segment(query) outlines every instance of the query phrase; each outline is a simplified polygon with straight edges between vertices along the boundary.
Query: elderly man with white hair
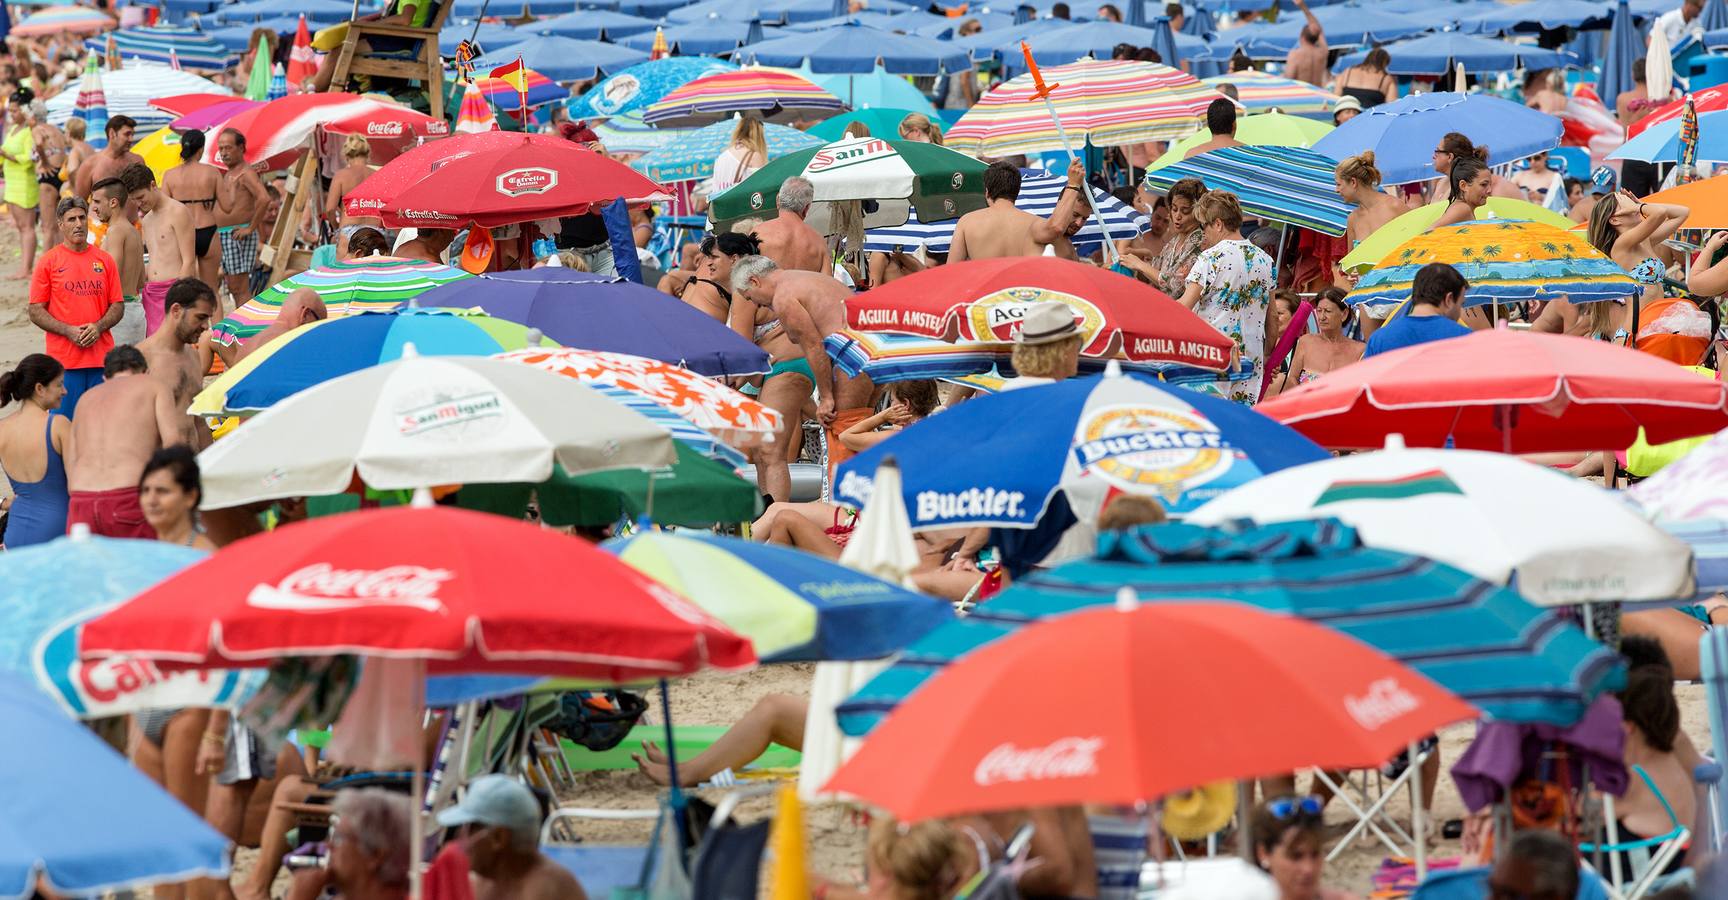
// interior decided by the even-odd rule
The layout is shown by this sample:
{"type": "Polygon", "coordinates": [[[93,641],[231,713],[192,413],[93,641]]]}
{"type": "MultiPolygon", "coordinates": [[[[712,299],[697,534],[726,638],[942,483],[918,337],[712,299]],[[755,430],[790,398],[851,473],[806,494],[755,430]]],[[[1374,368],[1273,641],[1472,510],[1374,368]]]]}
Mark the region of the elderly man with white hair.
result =
{"type": "Polygon", "coordinates": [[[833,260],[823,236],[807,223],[806,218],[814,199],[814,187],[809,180],[797,176],[786,179],[782,184],[776,197],[777,217],[756,225],[752,233],[762,244],[761,254],[774,261],[782,269],[807,271],[828,274],[833,271],[833,260]]]}
{"type": "Polygon", "coordinates": [[[309,898],[322,896],[326,889],[333,889],[342,900],[401,900],[410,894],[410,802],[406,796],[377,788],[343,790],[333,803],[327,867],[305,869],[297,874],[289,898],[309,898]]]}
{"type": "Polygon", "coordinates": [[[541,853],[538,845],[542,817],[540,803],[522,782],[499,773],[482,776],[472,783],[460,803],[438,814],[439,825],[458,829],[475,881],[475,900],[587,900],[579,881],[567,870],[541,853]]]}

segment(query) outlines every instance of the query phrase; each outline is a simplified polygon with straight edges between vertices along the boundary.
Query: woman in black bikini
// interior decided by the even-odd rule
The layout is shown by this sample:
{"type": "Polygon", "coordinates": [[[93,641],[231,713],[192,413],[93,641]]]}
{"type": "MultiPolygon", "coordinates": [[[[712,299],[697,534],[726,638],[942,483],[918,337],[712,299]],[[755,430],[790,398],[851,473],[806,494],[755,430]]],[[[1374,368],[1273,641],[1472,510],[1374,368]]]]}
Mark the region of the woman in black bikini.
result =
{"type": "Polygon", "coordinates": [[[706,236],[701,243],[696,275],[687,281],[678,295],[681,300],[725,324],[731,308],[732,293],[728,287],[732,266],[740,258],[760,252],[760,243],[753,236],[730,233],[706,236]]]}
{"type": "Polygon", "coordinates": [[[41,247],[50,247],[59,241],[57,217],[53,213],[60,199],[61,180],[60,174],[66,162],[69,143],[63,132],[47,122],[47,107],[41,99],[35,99],[29,105],[29,117],[35,148],[39,188],[38,222],[41,233],[41,247]]]}
{"type": "Polygon", "coordinates": [[[1391,59],[1384,48],[1377,48],[1370,51],[1361,63],[1347,69],[1337,77],[1335,83],[1336,93],[1340,96],[1354,97],[1364,110],[1380,105],[1397,98],[1396,80],[1386,71],[1391,59]]]}
{"type": "Polygon", "coordinates": [[[205,149],[205,135],[196,129],[182,133],[180,149],[181,164],[165,173],[161,185],[170,197],[186,205],[192,216],[195,243],[194,252],[198,259],[199,278],[214,290],[218,289],[218,272],[220,260],[220,246],[216,240],[217,226],[214,212],[221,173],[215,167],[199,161],[205,149]]]}

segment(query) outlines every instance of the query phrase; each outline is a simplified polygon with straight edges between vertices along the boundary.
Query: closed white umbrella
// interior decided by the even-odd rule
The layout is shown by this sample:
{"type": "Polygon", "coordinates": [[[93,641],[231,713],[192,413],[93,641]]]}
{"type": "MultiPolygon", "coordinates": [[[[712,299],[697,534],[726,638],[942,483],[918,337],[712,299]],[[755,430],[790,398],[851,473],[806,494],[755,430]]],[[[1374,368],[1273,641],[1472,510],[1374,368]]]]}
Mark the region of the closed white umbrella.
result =
{"type": "Polygon", "coordinates": [[[1646,88],[1648,97],[1659,102],[1666,102],[1672,90],[1674,77],[1672,55],[1672,49],[1662,29],[1652,29],[1646,56],[1646,88]]]}

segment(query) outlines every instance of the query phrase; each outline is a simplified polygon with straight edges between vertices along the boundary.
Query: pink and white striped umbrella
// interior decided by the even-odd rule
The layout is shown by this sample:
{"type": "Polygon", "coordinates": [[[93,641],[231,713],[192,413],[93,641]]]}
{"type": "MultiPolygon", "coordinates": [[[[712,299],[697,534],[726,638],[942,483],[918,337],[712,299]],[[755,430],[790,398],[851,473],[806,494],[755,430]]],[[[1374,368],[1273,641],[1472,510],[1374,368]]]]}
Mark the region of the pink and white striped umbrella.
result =
{"type": "MultiPolygon", "coordinates": [[[[246,136],[246,160],[250,163],[266,162],[273,167],[291,162],[318,128],[334,134],[355,134],[402,149],[413,145],[418,138],[448,135],[448,122],[384,100],[347,93],[292,94],[235,115],[219,127],[236,129],[246,136]]],[[[216,156],[217,136],[212,134],[205,153],[205,162],[221,166],[216,156]]]]}
{"type": "MultiPolygon", "coordinates": [[[[1207,106],[1221,95],[1181,70],[1147,62],[1085,60],[1042,69],[1043,80],[1051,86],[1049,97],[1071,142],[1077,147],[1089,140],[1096,147],[1178,139],[1199,130],[1207,106]]],[[[986,93],[945,135],[944,142],[949,148],[976,155],[995,157],[1064,148],[1055,123],[1029,72],[1003,83],[986,93]]]]}

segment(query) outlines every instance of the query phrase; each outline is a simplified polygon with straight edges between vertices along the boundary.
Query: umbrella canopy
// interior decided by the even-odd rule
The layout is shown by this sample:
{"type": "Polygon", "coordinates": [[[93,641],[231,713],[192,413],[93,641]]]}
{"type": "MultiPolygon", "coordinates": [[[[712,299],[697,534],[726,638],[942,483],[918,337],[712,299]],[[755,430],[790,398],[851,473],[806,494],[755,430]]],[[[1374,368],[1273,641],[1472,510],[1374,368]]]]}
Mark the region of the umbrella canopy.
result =
{"type": "Polygon", "coordinates": [[[1689,99],[1698,115],[1728,110],[1728,85],[1713,85],[1688,94],[1682,98],[1659,106],[1628,128],[1628,134],[1635,138],[1649,128],[1680,119],[1685,112],[1689,99]]]}
{"type": "MultiPolygon", "coordinates": [[[[1401,215],[1379,228],[1341,259],[1339,264],[1347,273],[1364,274],[1394,252],[1402,244],[1427,232],[1449,205],[1447,201],[1441,200],[1417,208],[1401,215]]],[[[1569,230],[1576,224],[1563,215],[1526,201],[1491,196],[1485,205],[1477,209],[1478,221],[1501,219],[1525,220],[1569,230]]]]}
{"type": "Polygon", "coordinates": [[[478,87],[471,81],[464,81],[463,86],[463,94],[458,111],[457,120],[453,130],[456,133],[476,133],[499,130],[499,124],[492,106],[488,103],[478,87]]]}
{"type": "Polygon", "coordinates": [[[1394,185],[1428,180],[1439,176],[1432,166],[1432,152],[1446,133],[1457,131],[1492,149],[1491,164],[1502,165],[1558,146],[1563,128],[1559,118],[1489,95],[1437,92],[1415,94],[1365,110],[1314,144],[1313,151],[1339,161],[1367,150],[1373,150],[1385,184],[1394,185]]]}
{"type": "Polygon", "coordinates": [[[1685,544],[1644,521],[1618,496],[1562,473],[1502,454],[1464,450],[1406,449],[1397,445],[1384,451],[1349,455],[1285,469],[1229,492],[1189,514],[1188,524],[1221,526],[1242,518],[1263,524],[1297,520],[1337,518],[1358,531],[1364,543],[1377,548],[1428,557],[1495,584],[1509,585],[1533,604],[1554,606],[1601,601],[1661,600],[1691,595],[1692,554],[1685,544]]]}
{"type": "Polygon", "coordinates": [[[1705,229],[1728,228],[1728,179],[1708,178],[1675,186],[1648,196],[1646,202],[1684,205],[1690,212],[1681,227],[1692,229],[1705,229]]]}
{"type": "Polygon", "coordinates": [[[494,227],[552,217],[577,215],[621,197],[632,202],[668,199],[660,187],[624,165],[576,143],[551,135],[488,132],[457,135],[413,148],[385,165],[347,195],[346,206],[351,215],[380,217],[386,226],[459,228],[471,224],[494,227]]]}
{"type": "MultiPolygon", "coordinates": [[[[1070,24],[1038,31],[1028,42],[1040,67],[1064,65],[1085,59],[1109,59],[1115,47],[1124,43],[1139,47],[1156,47],[1160,40],[1175,44],[1175,53],[1168,55],[1160,54],[1166,65],[1176,66],[1181,60],[1204,50],[1204,42],[1188,35],[1177,36],[1169,33],[1167,26],[1162,30],[1100,20],[1070,24]]],[[[1013,37],[993,45],[993,51],[1001,57],[1004,73],[1019,74],[1026,71],[1024,56],[1019,47],[1019,37],[1013,37]]]]}
{"type": "MultiPolygon", "coordinates": [[[[520,110],[523,105],[523,93],[512,81],[480,75],[471,79],[486,99],[500,110],[511,111],[520,110]]],[[[526,105],[530,109],[569,98],[569,91],[544,74],[529,68],[523,78],[526,88],[526,105]]]]}
{"type": "Polygon", "coordinates": [[[591,126],[609,153],[646,153],[663,146],[677,136],[680,132],[670,129],[660,129],[648,125],[642,120],[640,111],[609,118],[590,121],[591,126]]]}
{"type": "Polygon", "coordinates": [[[740,48],[734,57],[752,63],[793,68],[808,65],[812,72],[869,74],[879,66],[889,74],[931,76],[972,71],[972,60],[966,52],[945,41],[877,29],[849,22],[814,34],[796,34],[753,43],[740,48]]]}
{"type": "MultiPolygon", "coordinates": [[[[759,8],[761,19],[766,22],[777,22],[796,23],[831,18],[846,9],[846,5],[830,0],[761,0],[759,8]]],[[[871,9],[880,12],[902,12],[915,7],[897,0],[872,0],[871,9]]]]}
{"type": "Polygon", "coordinates": [[[180,136],[170,128],[164,126],[136,141],[131,150],[140,156],[155,175],[157,182],[161,182],[167,171],[181,164],[180,151],[180,136]]]}
{"type": "Polygon", "coordinates": [[[1312,151],[1291,147],[1269,146],[1245,146],[1213,150],[1148,172],[1144,182],[1149,190],[1166,191],[1183,177],[1199,177],[1210,190],[1226,190],[1236,193],[1245,214],[1337,236],[1344,235],[1348,216],[1355,208],[1339,200],[1334,175],[1335,162],[1312,151]]]}
{"type": "Polygon", "coordinates": [[[1421,675],[1355,639],[1315,624],[1230,603],[1164,603],[1138,606],[1127,591],[1119,607],[1080,611],[1032,625],[973,654],[936,676],[867,739],[824,789],[851,795],[907,821],[977,812],[1086,803],[1135,804],[1215,781],[1286,773],[1308,767],[1371,768],[1440,727],[1477,716],[1477,711],[1421,675]],[[1063,704],[1063,715],[1026,715],[1027,704],[1063,704]],[[1196,658],[1228,660],[1228,672],[1191,663],[1196,658]],[[1080,671],[1095,676],[1085,692],[1070,689],[1080,671]],[[1267,684],[1299,686],[1299,690],[1267,691],[1267,684]]]}
{"type": "MultiPolygon", "coordinates": [[[[920,114],[916,110],[873,106],[837,115],[809,128],[805,134],[827,141],[836,141],[844,138],[846,128],[854,123],[862,123],[869,131],[871,135],[890,138],[899,135],[899,124],[909,115],[920,114]]],[[[941,131],[944,123],[932,120],[932,125],[941,131]]]]}
{"type": "Polygon", "coordinates": [[[1436,262],[1451,264],[1469,283],[1465,304],[1473,305],[1530,300],[1568,300],[1575,303],[1617,300],[1638,295],[1643,289],[1626,271],[1577,233],[1541,223],[1512,219],[1475,220],[1433,229],[1396,247],[1362,278],[1346,298],[1346,303],[1387,306],[1410,298],[1416,273],[1425,265],[1436,262]]]}
{"type": "MultiPolygon", "coordinates": [[[[706,454],[675,430],[677,460],[672,466],[649,470],[621,469],[572,475],[559,468],[549,480],[538,484],[465,484],[454,500],[459,507],[520,519],[533,504],[542,522],[557,527],[604,527],[625,520],[691,528],[707,528],[717,524],[746,522],[760,515],[762,506],[756,484],[734,474],[738,466],[706,454]]],[[[714,450],[725,446],[710,442],[714,450]]]]}
{"type": "Polygon", "coordinates": [[[721,322],[662,292],[629,281],[613,281],[560,268],[489,274],[466,288],[453,285],[424,297],[423,303],[454,307],[478,307],[493,315],[541,331],[547,338],[568,347],[627,354],[672,363],[713,378],[768,372],[768,354],[721,322]]]}
{"type": "Polygon", "coordinates": [[[1648,516],[1664,523],[1689,521],[1728,522],[1728,485],[1724,476],[1728,474],[1728,463],[1723,462],[1728,453],[1728,436],[1719,434],[1651,476],[1633,485],[1628,492],[1648,516]]]}
{"type": "MultiPolygon", "coordinates": [[[[731,135],[737,124],[732,122],[718,122],[699,129],[675,133],[665,145],[631,162],[631,166],[656,182],[697,181],[713,176],[715,159],[731,144],[731,135]]],[[[763,124],[769,160],[774,160],[791,152],[822,146],[825,140],[786,126],[763,124]]]]}
{"type": "Polygon", "coordinates": [[[1332,449],[1380,447],[1388,434],[1401,434],[1412,446],[1450,446],[1515,453],[1590,450],[1630,447],[1643,427],[1650,442],[1661,443],[1728,428],[1728,387],[1648,354],[1585,338],[1496,329],[1385,353],[1352,365],[1261,404],[1257,409],[1332,449]]]}
{"type": "Polygon", "coordinates": [[[1705,0],[1702,11],[1699,16],[1704,30],[1709,31],[1720,30],[1728,27],[1728,5],[1724,4],[1723,0],[1705,0]]]}
{"type": "Polygon", "coordinates": [[[1561,611],[1536,608],[1511,590],[1491,586],[1453,567],[1401,551],[1368,545],[1357,530],[1322,516],[1318,521],[1259,524],[1241,522],[1218,528],[1176,523],[1101,535],[1099,556],[1032,575],[965,618],[943,626],[907,649],[901,660],[841,706],[838,718],[847,734],[863,735],[942,672],[989,645],[1048,618],[1107,604],[1121,585],[1162,604],[1225,597],[1260,609],[1326,625],[1392,656],[1482,709],[1489,718],[1565,725],[1577,721],[1600,691],[1617,687],[1622,669],[1614,652],[1587,638],[1561,611]]]}
{"type": "MultiPolygon", "coordinates": [[[[755,662],[748,643],[694,606],[590,544],[523,522],[465,510],[408,506],[344,514],[301,522],[241,540],[86,625],[81,646],[86,655],[119,653],[194,668],[266,665],[279,657],[352,653],[429,660],[437,671],[556,675],[614,682],[682,675],[708,668],[737,669],[755,662]],[[183,602],[190,591],[202,599],[197,605],[183,602]]],[[[557,378],[510,364],[491,363],[539,378],[557,378]]]]}
{"type": "MultiPolygon", "coordinates": [[[[176,116],[163,112],[152,105],[151,100],[187,94],[219,94],[232,96],[232,92],[192,72],[173,69],[166,65],[130,60],[121,68],[104,71],[101,76],[109,115],[126,115],[138,122],[138,130],[145,133],[168,124],[176,116]]],[[[60,127],[75,114],[77,92],[68,90],[48,98],[49,122],[60,127]]],[[[88,139],[100,138],[101,131],[88,132],[88,139]]]]}
{"type": "MultiPolygon", "coordinates": [[[[1071,141],[1089,141],[1096,146],[1112,146],[1180,138],[1197,129],[1206,108],[1219,94],[1185,73],[1159,64],[1122,61],[1084,61],[1043,70],[1045,82],[1053,86],[1049,96],[1071,141]]],[[[1063,144],[1043,100],[1039,98],[1029,73],[995,86],[952,126],[945,137],[949,147],[991,157],[1063,148],[1063,144]]]]}
{"type": "Polygon", "coordinates": [[[752,69],[701,76],[675,89],[645,109],[644,121],[662,127],[689,127],[705,125],[741,112],[758,112],[767,120],[779,122],[810,115],[832,114],[843,109],[840,99],[796,74],[765,69],[752,69]]]}
{"type": "MultiPolygon", "coordinates": [[[[1461,64],[1469,71],[1497,71],[1517,69],[1537,70],[1575,65],[1576,59],[1567,52],[1541,49],[1533,45],[1519,44],[1455,32],[1442,32],[1392,44],[1385,47],[1392,56],[1387,71],[1395,75],[1442,75],[1461,64]]],[[[1340,72],[1349,67],[1361,64],[1369,51],[1359,51],[1341,57],[1334,65],[1334,71],[1340,72]]]]}
{"type": "Polygon", "coordinates": [[[1240,405],[1161,384],[1141,375],[1105,374],[977,398],[910,427],[840,466],[835,482],[837,502],[864,507],[871,494],[870,474],[886,455],[920,462],[905,471],[904,495],[915,528],[978,527],[1033,528],[1048,514],[1059,489],[1076,519],[1094,523],[1108,493],[1125,492],[1152,497],[1175,512],[1184,512],[1235,486],[1287,466],[1324,458],[1324,451],[1300,435],[1240,405]]]}
{"type": "Polygon", "coordinates": [[[12,24],[9,33],[15,36],[45,36],[68,33],[89,33],[109,30],[116,26],[116,20],[99,10],[88,6],[67,4],[47,6],[12,24]]]}
{"type": "Polygon", "coordinates": [[[42,887],[61,895],[89,896],[205,877],[228,877],[230,842],[81,724],[73,720],[16,676],[0,674],[0,713],[26,737],[0,745],[0,788],[11,814],[0,828],[0,894],[26,898],[42,887]]]}
{"type": "Polygon", "coordinates": [[[197,110],[218,103],[229,102],[239,99],[228,93],[190,93],[154,98],[149,101],[149,105],[153,108],[174,117],[184,116],[197,110]]]}
{"type": "Polygon", "coordinates": [[[92,38],[86,41],[85,50],[104,54],[111,39],[121,59],[138,59],[167,64],[177,60],[181,68],[208,71],[223,71],[235,63],[235,55],[219,42],[192,27],[159,25],[118,30],[105,38],[92,38]]]}
{"type": "Polygon", "coordinates": [[[470,23],[447,25],[440,33],[439,43],[441,56],[453,58],[461,41],[472,41],[488,53],[497,53],[509,46],[526,40],[533,36],[532,32],[526,29],[508,25],[482,22],[476,27],[470,23]]]}
{"type": "MultiPolygon", "coordinates": [[[[1348,4],[1312,9],[1314,17],[1320,21],[1328,47],[1351,47],[1386,43],[1428,32],[1432,27],[1431,23],[1419,16],[1380,9],[1373,5],[1348,4]]],[[[1246,51],[1253,57],[1279,57],[1297,46],[1301,32],[1306,26],[1306,19],[1299,15],[1280,16],[1277,22],[1255,32],[1247,43],[1246,51]]]]}
{"type": "MultiPolygon", "coordinates": [[[[1597,94],[1608,110],[1616,109],[1617,98],[1623,92],[1633,89],[1635,83],[1632,68],[1635,61],[1644,56],[1645,49],[1628,4],[1625,0],[1619,0],[1615,7],[1597,85],[1597,94]]],[[[1636,134],[1638,124],[1634,123],[1632,134],[1636,134]]]]}
{"type": "MultiPolygon", "coordinates": [[[[1012,344],[989,342],[951,342],[905,334],[865,332],[843,329],[825,338],[824,345],[836,367],[853,378],[862,373],[879,385],[897,381],[939,378],[957,380],[988,394],[998,392],[1004,379],[997,375],[1013,375],[1012,344]]],[[[1105,360],[1082,357],[1079,363],[1080,373],[1097,374],[1113,364],[1125,371],[1139,371],[1167,383],[1181,385],[1194,381],[1214,384],[1220,375],[1214,371],[1172,364],[1136,362],[1118,358],[1105,360]]]]}
{"type": "MultiPolygon", "coordinates": [[[[1684,144],[1685,118],[1681,116],[1648,126],[1609,155],[1608,159],[1637,160],[1649,162],[1681,162],[1684,144]]],[[[1728,134],[1723,133],[1728,127],[1728,109],[1697,115],[1695,162],[1713,162],[1728,161],[1728,134]]]]}
{"type": "Polygon", "coordinates": [[[654,20],[618,12],[599,10],[584,10],[579,12],[572,12],[532,23],[527,26],[539,34],[586,40],[613,40],[637,34],[650,33],[658,26],[654,20]]]}
{"type": "MultiPolygon", "coordinates": [[[[933,120],[940,120],[940,115],[927,96],[905,77],[890,74],[879,67],[867,74],[842,73],[830,74],[800,72],[804,77],[843,100],[848,107],[859,109],[882,107],[901,108],[922,113],[933,120]]],[[[877,136],[893,137],[896,132],[890,131],[877,136]]]]}
{"type": "Polygon", "coordinates": [[[179,131],[197,130],[208,131],[218,128],[242,112],[264,106],[264,102],[240,97],[224,98],[219,102],[210,103],[176,118],[169,127],[179,131]]]}
{"type": "MultiPolygon", "coordinates": [[[[291,160],[304,150],[318,128],[333,134],[358,134],[374,141],[387,141],[402,147],[412,146],[425,139],[449,134],[449,125],[442,117],[433,117],[396,103],[343,92],[288,95],[237,113],[222,124],[223,129],[233,128],[246,136],[245,159],[252,163],[280,164],[291,160]]],[[[208,141],[203,162],[221,167],[216,140],[208,141]]]]}
{"type": "Polygon", "coordinates": [[[606,77],[580,96],[568,102],[568,111],[572,119],[586,119],[596,117],[613,117],[640,111],[663,98],[673,90],[701,77],[734,69],[735,65],[723,61],[690,57],[669,57],[629,67],[606,77]]]}
{"type": "MultiPolygon", "coordinates": [[[[719,231],[738,219],[773,217],[779,188],[786,179],[799,175],[812,182],[815,201],[877,200],[882,201],[874,211],[865,210],[864,227],[902,224],[908,219],[908,204],[919,209],[925,221],[952,219],[984,207],[983,178],[985,163],[944,146],[922,142],[863,137],[846,139],[791,153],[771,162],[711,201],[710,216],[719,231]]],[[[831,207],[813,207],[808,217],[811,226],[825,234],[834,232],[831,207]]]]}
{"type": "MultiPolygon", "coordinates": [[[[1265,112],[1241,116],[1237,121],[1236,139],[1249,146],[1262,146],[1308,148],[1335,129],[1330,123],[1277,112],[1265,112]]],[[[1170,149],[1147,167],[1149,171],[1161,169],[1187,159],[1188,151],[1199,146],[1211,138],[1210,131],[1200,131],[1171,145],[1170,149]]]]}
{"type": "MultiPolygon", "coordinates": [[[[694,59],[696,55],[715,55],[728,54],[743,44],[762,37],[763,33],[777,33],[777,29],[764,29],[757,22],[728,19],[713,15],[701,20],[667,26],[652,33],[644,33],[620,39],[616,42],[636,49],[652,51],[655,41],[663,37],[669,49],[680,55],[661,58],[667,60],[705,61],[694,59]]],[[[720,63],[725,65],[723,60],[705,60],[720,63]]]]}
{"type": "Polygon", "coordinates": [[[716,535],[690,535],[650,532],[636,537],[610,541],[603,545],[626,563],[695,603],[734,631],[750,639],[762,662],[803,662],[825,660],[865,660],[886,657],[953,619],[951,605],[885,580],[788,548],[716,535]]]}
{"type": "Polygon", "coordinates": [[[299,288],[311,288],[324,301],[329,319],[335,319],[362,311],[379,311],[392,309],[439,285],[474,277],[465,271],[436,263],[379,257],[341,262],[299,273],[268,287],[211,328],[212,342],[228,347],[244,342],[273,324],[288,296],[299,288]]]}
{"type": "Polygon", "coordinates": [[[527,66],[557,82],[582,81],[620,71],[648,60],[647,53],[631,48],[601,41],[583,40],[555,35],[536,35],[473,60],[475,71],[486,72],[521,60],[527,66]]]}
{"type": "Polygon", "coordinates": [[[93,53],[87,56],[84,72],[76,95],[74,116],[86,123],[87,142],[97,149],[105,149],[107,145],[106,126],[109,119],[106,96],[98,64],[98,56],[93,53]]]}
{"type": "MultiPolygon", "coordinates": [[[[930,253],[948,253],[957,220],[950,219],[932,223],[919,222],[915,209],[904,225],[875,228],[867,230],[864,249],[873,252],[892,252],[897,246],[908,253],[921,245],[930,253]]],[[[1015,207],[1046,219],[1053,214],[1067,184],[1067,178],[1033,169],[1023,169],[1020,193],[1015,201],[1015,207]]],[[[1112,240],[1126,240],[1139,236],[1151,227],[1149,217],[1098,188],[1092,187],[1093,198],[1112,240]]],[[[1089,215],[1080,231],[1068,237],[1078,255],[1088,256],[1101,249],[1105,229],[1100,229],[1098,216],[1089,215]]]]}
{"type": "Polygon", "coordinates": [[[1150,286],[1096,267],[1052,257],[1013,257],[960,262],[928,269],[848,299],[848,326],[857,330],[897,332],[947,340],[1012,342],[1029,305],[1056,300],[1071,307],[1085,337],[1081,356],[1106,359],[1119,355],[1141,362],[1172,362],[1221,370],[1229,363],[1231,342],[1197,316],[1150,286]]]}
{"type": "MultiPolygon", "coordinates": [[[[1318,115],[1330,118],[1331,108],[1338,98],[1329,92],[1304,82],[1284,78],[1253,70],[1238,72],[1202,79],[1202,83],[1215,87],[1225,84],[1232,84],[1237,88],[1239,102],[1249,114],[1276,111],[1300,116],[1318,115]]],[[[1248,120],[1239,118],[1238,128],[1248,120]]]]}
{"type": "Polygon", "coordinates": [[[1617,13],[1615,8],[1582,0],[1532,0],[1529,2],[1489,9],[1461,18],[1457,24],[1458,30],[1466,33],[1481,34],[1530,33],[1567,27],[1583,30],[1598,30],[1610,27],[1617,13]]]}

